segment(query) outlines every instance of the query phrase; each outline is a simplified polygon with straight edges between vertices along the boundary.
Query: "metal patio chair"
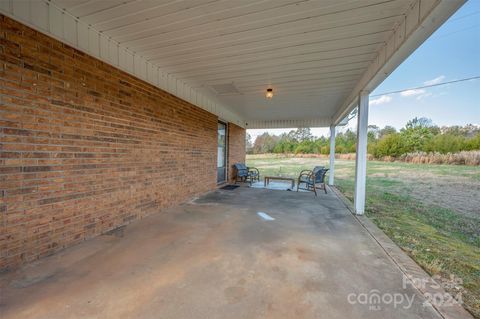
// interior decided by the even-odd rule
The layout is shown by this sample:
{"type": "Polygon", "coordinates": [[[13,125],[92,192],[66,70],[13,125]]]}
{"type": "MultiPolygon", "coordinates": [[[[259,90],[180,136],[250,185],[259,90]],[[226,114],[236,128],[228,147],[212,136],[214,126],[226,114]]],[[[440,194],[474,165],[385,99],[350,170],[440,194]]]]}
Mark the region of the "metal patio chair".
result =
{"type": "Polygon", "coordinates": [[[248,182],[252,185],[252,182],[259,181],[260,179],[260,174],[258,169],[254,167],[247,167],[245,164],[241,163],[235,163],[234,166],[236,170],[235,184],[239,181],[244,182],[248,182]]]}
{"type": "Polygon", "coordinates": [[[325,182],[325,176],[329,169],[322,166],[317,166],[312,170],[303,170],[300,174],[298,178],[297,186],[297,190],[302,189],[314,192],[317,197],[317,188],[322,189],[327,193],[325,182]],[[305,183],[305,186],[300,186],[305,183]]]}

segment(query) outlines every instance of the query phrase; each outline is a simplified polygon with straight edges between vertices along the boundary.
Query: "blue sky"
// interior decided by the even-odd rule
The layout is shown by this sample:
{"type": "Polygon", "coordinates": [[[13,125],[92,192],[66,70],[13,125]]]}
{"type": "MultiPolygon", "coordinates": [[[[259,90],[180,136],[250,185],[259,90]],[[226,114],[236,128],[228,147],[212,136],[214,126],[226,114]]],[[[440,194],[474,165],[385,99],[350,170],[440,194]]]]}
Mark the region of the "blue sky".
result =
{"type": "MultiPolygon", "coordinates": [[[[476,76],[480,76],[480,0],[470,0],[461,8],[388,77],[375,91],[371,93],[369,115],[369,124],[380,126],[390,125],[399,129],[404,126],[407,121],[415,117],[428,117],[438,126],[449,125],[464,125],[470,123],[480,125],[480,80],[475,80],[419,90],[414,90],[396,94],[382,95],[382,93],[476,76]]],[[[266,131],[277,134],[288,131],[288,130],[249,130],[250,135],[254,138],[266,131]]],[[[328,135],[328,129],[324,128],[311,129],[315,136],[328,135]]],[[[346,128],[355,128],[356,124],[353,119],[346,128]]]]}

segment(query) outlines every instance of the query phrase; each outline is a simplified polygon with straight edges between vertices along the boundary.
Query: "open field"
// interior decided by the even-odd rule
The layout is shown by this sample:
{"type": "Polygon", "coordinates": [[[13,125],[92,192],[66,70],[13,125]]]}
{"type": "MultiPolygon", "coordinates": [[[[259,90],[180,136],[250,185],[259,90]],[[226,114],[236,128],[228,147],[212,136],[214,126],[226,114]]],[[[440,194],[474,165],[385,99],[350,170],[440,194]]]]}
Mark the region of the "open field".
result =
{"type": "MultiPolygon", "coordinates": [[[[366,215],[419,264],[432,275],[448,278],[453,275],[463,280],[463,287],[455,287],[450,291],[454,296],[460,292],[467,309],[480,319],[480,166],[435,165],[369,161],[367,167],[367,200],[366,215]]],[[[302,169],[311,169],[316,165],[328,166],[328,160],[320,158],[284,158],[276,156],[247,156],[247,165],[257,167],[262,175],[278,175],[296,177],[302,169]]],[[[335,185],[352,201],[353,196],[355,165],[354,161],[344,160],[336,160],[335,185]]]]}

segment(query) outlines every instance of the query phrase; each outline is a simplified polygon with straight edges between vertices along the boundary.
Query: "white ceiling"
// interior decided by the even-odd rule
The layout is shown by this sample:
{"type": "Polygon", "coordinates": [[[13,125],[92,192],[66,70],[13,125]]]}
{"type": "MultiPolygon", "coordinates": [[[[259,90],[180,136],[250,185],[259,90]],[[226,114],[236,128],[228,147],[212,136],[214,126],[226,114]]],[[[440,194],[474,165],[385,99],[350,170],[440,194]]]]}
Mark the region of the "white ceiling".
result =
{"type": "Polygon", "coordinates": [[[190,86],[211,94],[216,94],[211,86],[233,84],[238,92],[216,95],[221,102],[246,120],[288,120],[316,118],[332,118],[342,105],[392,34],[394,30],[405,18],[405,13],[414,1],[406,0],[368,0],[356,1],[322,0],[224,0],[161,1],[157,0],[107,0],[101,1],[79,0],[53,0],[55,4],[91,27],[101,32],[190,86]],[[265,100],[265,90],[271,86],[274,91],[274,99],[265,100]]]}

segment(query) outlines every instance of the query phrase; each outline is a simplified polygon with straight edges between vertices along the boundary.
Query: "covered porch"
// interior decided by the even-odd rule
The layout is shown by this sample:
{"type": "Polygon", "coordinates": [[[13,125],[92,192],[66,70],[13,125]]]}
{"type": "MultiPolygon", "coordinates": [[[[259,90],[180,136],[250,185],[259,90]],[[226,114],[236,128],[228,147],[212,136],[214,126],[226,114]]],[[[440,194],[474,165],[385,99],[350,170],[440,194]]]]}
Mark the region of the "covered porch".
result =
{"type": "MultiPolygon", "coordinates": [[[[321,194],[315,198],[312,194],[242,187],[232,191],[217,190],[184,204],[150,216],[1,277],[2,305],[0,309],[3,319],[20,318],[223,318],[442,318],[435,308],[426,302],[425,295],[406,280],[400,266],[362,223],[355,218],[335,193],[321,194]],[[375,300],[375,296],[396,296],[396,302],[375,300]],[[265,212],[276,220],[268,221],[261,218],[257,212],[265,212]]],[[[463,313],[446,308],[452,318],[462,318],[463,313]]]]}
{"type": "MultiPolygon", "coordinates": [[[[2,106],[1,212],[2,221],[0,274],[0,314],[2,318],[362,318],[468,318],[461,306],[441,309],[428,303],[422,289],[403,282],[408,269],[421,278],[430,278],[390,242],[381,243],[381,232],[368,228],[359,215],[364,214],[369,93],[464,3],[460,0],[276,1],[90,1],[86,0],[0,1],[2,106]],[[245,160],[245,129],[254,128],[331,127],[331,150],[335,150],[335,131],[355,109],[358,117],[354,208],[348,206],[333,192],[313,194],[241,187],[231,191],[218,189],[220,167],[223,183],[232,177],[231,165],[245,160]],[[389,299],[378,304],[376,296],[403,296],[400,305],[389,299]],[[258,212],[269,214],[274,220],[263,220],[258,212]],[[272,89],[273,99],[265,96],[272,89]]],[[[334,151],[330,155],[329,185],[334,185],[334,151]]]]}
{"type": "MultiPolygon", "coordinates": [[[[222,3],[206,1],[164,1],[154,2],[116,1],[106,2],[60,0],[48,1],[10,1],[1,1],[0,11],[86,53],[217,116],[220,121],[233,124],[245,129],[265,128],[330,127],[331,139],[330,185],[334,185],[334,142],[336,126],[344,124],[354,109],[357,115],[357,126],[355,196],[355,212],[360,215],[365,211],[365,193],[369,94],[463,4],[463,0],[436,1],[432,0],[304,1],[295,0],[269,1],[233,1],[222,3]]],[[[90,86],[89,81],[83,78],[81,86],[90,86]]],[[[230,169],[233,163],[229,162],[224,169],[230,169]]]]}

